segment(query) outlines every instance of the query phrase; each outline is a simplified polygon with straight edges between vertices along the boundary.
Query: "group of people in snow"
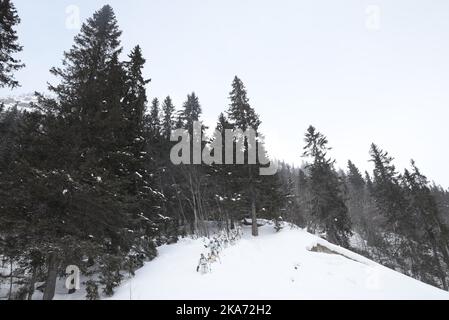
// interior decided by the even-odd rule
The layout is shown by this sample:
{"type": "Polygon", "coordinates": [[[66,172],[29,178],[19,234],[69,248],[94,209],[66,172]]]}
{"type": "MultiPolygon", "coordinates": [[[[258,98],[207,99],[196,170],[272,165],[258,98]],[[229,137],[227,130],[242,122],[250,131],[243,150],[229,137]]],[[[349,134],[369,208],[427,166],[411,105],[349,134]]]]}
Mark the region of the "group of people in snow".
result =
{"type": "Polygon", "coordinates": [[[231,246],[235,245],[237,241],[241,239],[243,232],[242,228],[240,226],[233,230],[228,233],[224,231],[209,239],[209,243],[205,245],[205,248],[210,250],[207,255],[202,252],[197,268],[197,272],[204,274],[202,275],[213,272],[211,268],[212,264],[217,262],[221,263],[220,256],[223,250],[231,246]]]}

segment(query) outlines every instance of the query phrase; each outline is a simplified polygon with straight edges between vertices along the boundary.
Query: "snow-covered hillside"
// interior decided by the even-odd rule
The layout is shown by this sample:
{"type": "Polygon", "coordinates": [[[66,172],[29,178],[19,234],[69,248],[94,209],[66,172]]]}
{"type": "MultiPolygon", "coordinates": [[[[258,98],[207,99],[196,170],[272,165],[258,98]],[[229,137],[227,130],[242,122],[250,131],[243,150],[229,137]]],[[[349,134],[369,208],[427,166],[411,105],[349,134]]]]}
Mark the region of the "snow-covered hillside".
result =
{"type": "Polygon", "coordinates": [[[37,101],[35,95],[30,93],[31,94],[25,94],[17,96],[12,96],[5,98],[0,98],[0,104],[4,104],[5,108],[8,109],[15,107],[16,107],[20,110],[31,110],[29,106],[30,106],[30,103],[36,103],[37,101]]]}
{"type": "MultiPolygon", "coordinates": [[[[157,299],[179,299],[183,300],[204,299],[220,300],[241,299],[416,299],[449,299],[449,293],[425,284],[386,268],[356,254],[333,245],[302,230],[286,228],[281,233],[275,233],[272,227],[263,227],[259,238],[253,239],[246,228],[244,238],[224,251],[221,256],[221,262],[213,265],[211,274],[201,275],[195,271],[201,253],[206,252],[204,245],[205,239],[194,240],[190,239],[181,240],[178,244],[160,247],[159,257],[138,271],[135,277],[127,281],[119,288],[112,299],[124,300],[157,299]]],[[[57,295],[58,299],[69,299],[64,295],[57,295]]],[[[84,293],[80,292],[70,298],[79,297],[84,293]]]]}

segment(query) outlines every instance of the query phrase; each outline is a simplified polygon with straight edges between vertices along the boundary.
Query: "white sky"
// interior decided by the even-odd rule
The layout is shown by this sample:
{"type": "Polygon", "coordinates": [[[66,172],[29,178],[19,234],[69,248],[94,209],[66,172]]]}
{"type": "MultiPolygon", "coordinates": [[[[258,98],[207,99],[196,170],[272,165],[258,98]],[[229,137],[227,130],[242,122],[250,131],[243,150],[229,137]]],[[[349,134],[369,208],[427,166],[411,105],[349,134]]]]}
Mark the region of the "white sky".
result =
{"type": "MultiPolygon", "coordinates": [[[[127,53],[135,44],[140,44],[149,63],[146,72],[153,80],[149,92],[150,98],[171,95],[177,106],[181,106],[187,94],[194,91],[199,95],[207,125],[214,126],[219,113],[227,109],[227,99],[233,77],[237,74],[246,84],[252,105],[260,115],[271,155],[300,165],[304,132],[311,123],[327,135],[333,148],[332,155],[343,168],[349,158],[363,170],[371,168],[368,152],[371,143],[375,142],[392,154],[401,170],[413,158],[425,174],[445,187],[449,187],[448,157],[449,113],[449,0],[338,0],[281,1],[242,0],[109,0],[116,12],[123,35],[123,44],[127,53]]],[[[106,2],[95,0],[13,0],[21,16],[20,39],[25,48],[22,57],[28,67],[16,75],[23,87],[14,91],[0,90],[2,96],[45,90],[47,81],[53,80],[47,70],[60,63],[63,51],[69,48],[77,31],[67,27],[66,22],[72,21],[66,11],[69,4],[79,7],[82,22],[106,2]]]]}

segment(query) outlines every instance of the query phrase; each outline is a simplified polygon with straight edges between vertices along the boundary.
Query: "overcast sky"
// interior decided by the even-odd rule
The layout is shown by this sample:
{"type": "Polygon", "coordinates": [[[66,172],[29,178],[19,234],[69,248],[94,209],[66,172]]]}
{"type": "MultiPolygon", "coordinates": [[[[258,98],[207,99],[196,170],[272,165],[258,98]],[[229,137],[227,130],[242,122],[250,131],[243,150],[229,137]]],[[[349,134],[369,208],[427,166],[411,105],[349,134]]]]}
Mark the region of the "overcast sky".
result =
{"type": "MultiPolygon", "coordinates": [[[[213,127],[219,114],[227,108],[233,77],[237,74],[246,84],[253,108],[260,114],[270,153],[276,157],[300,165],[304,132],[311,123],[328,136],[335,157],[342,168],[350,158],[363,170],[371,168],[368,151],[371,143],[375,142],[395,156],[397,166],[402,169],[413,158],[426,175],[445,187],[449,187],[449,172],[447,166],[449,155],[449,0],[338,0],[280,1],[242,0],[110,0],[123,32],[122,40],[126,53],[136,44],[140,44],[148,61],[146,74],[153,79],[148,96],[161,98],[171,94],[177,106],[181,106],[187,94],[194,91],[199,95],[207,124],[213,127]]],[[[12,91],[0,90],[0,96],[5,96],[45,90],[47,81],[53,81],[48,70],[61,62],[63,51],[69,49],[76,32],[76,14],[78,9],[82,21],[107,2],[92,0],[13,0],[23,21],[18,32],[25,51],[21,56],[27,67],[16,75],[23,87],[12,91]]]]}

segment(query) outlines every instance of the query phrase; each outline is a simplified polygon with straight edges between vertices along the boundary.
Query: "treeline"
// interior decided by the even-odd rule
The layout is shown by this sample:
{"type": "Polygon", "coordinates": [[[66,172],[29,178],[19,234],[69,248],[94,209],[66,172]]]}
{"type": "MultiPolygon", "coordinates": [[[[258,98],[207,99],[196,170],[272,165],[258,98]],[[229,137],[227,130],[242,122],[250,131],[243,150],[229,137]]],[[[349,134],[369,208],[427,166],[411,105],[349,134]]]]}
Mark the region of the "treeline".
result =
{"type": "MultiPolygon", "coordinates": [[[[208,236],[211,221],[218,227],[229,230],[244,219],[252,224],[253,235],[258,236],[257,218],[274,220],[279,231],[282,221],[292,222],[345,247],[354,247],[375,260],[427,282],[447,289],[449,194],[442,189],[431,185],[413,163],[411,170],[398,174],[389,156],[377,147],[372,146],[373,173],[364,175],[350,162],[347,172],[337,171],[333,160],[327,156],[328,142],[325,136],[312,127],[306,133],[304,155],[307,165],[300,169],[282,165],[277,175],[259,175],[260,164],[248,164],[249,152],[253,147],[247,138],[243,143],[245,165],[225,164],[224,129],[254,129],[259,135],[259,149],[263,144],[260,118],[250,104],[244,84],[237,76],[232,83],[228,109],[218,116],[215,134],[200,143],[215,160],[214,164],[172,164],[169,154],[177,142],[170,139],[174,129],[184,129],[193,135],[193,123],[201,122],[202,108],[196,93],[189,94],[184,104],[177,109],[170,97],[148,101],[147,90],[152,84],[143,74],[146,58],[138,45],[124,58],[120,41],[121,33],[111,6],[104,6],[83,25],[70,50],[64,53],[62,66],[50,70],[60,81],[49,86],[49,95],[36,93],[37,102],[32,104],[32,111],[0,106],[0,235],[1,281],[10,285],[8,299],[31,299],[37,289],[43,291],[43,299],[53,299],[57,278],[63,276],[68,265],[78,265],[87,279],[87,299],[98,299],[100,294],[111,295],[124,278],[157,256],[157,245],[176,242],[179,236],[193,235],[208,236]],[[361,236],[363,245],[353,243],[354,234],[361,236]]],[[[14,29],[19,20],[11,1],[0,0],[0,12],[8,12],[9,27],[2,27],[1,48],[11,48],[2,53],[2,68],[1,87],[15,87],[13,72],[23,65],[11,57],[21,50],[14,29]],[[8,40],[13,46],[3,45],[8,40]]],[[[237,144],[234,140],[233,159],[237,161],[237,144]]],[[[203,124],[201,130],[204,135],[208,128],[203,124]]],[[[191,163],[195,163],[194,155],[190,153],[191,163]]]]}
{"type": "Polygon", "coordinates": [[[327,138],[311,127],[307,134],[306,156],[311,156],[313,160],[301,169],[294,168],[284,164],[279,172],[285,189],[289,195],[284,219],[318,233],[333,242],[349,248],[382,264],[429,284],[448,290],[449,272],[449,192],[441,187],[429,182],[412,160],[410,168],[399,174],[393,163],[393,158],[373,143],[370,154],[374,169],[372,173],[367,172],[363,174],[350,160],[345,171],[335,169],[333,161],[326,156],[327,138]]]}

